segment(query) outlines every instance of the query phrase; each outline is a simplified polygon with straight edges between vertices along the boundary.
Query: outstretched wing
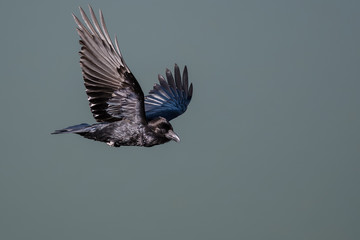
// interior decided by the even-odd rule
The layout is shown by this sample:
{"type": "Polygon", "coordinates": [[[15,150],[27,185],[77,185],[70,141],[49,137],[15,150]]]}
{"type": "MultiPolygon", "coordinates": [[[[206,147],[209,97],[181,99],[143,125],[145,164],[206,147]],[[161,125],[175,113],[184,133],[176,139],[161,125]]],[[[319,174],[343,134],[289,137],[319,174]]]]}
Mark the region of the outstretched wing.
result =
{"type": "Polygon", "coordinates": [[[181,80],[180,70],[177,64],[175,64],[174,70],[175,78],[175,82],[173,76],[170,70],[166,68],[166,74],[167,82],[162,75],[157,76],[160,84],[155,84],[153,88],[145,98],[145,107],[146,117],[148,121],[161,116],[165,118],[169,121],[175,118],[185,112],[189,103],[190,103],[192,96],[193,88],[192,84],[188,87],[188,77],[187,66],[184,67],[183,76],[183,80],[181,80]]]}
{"type": "Polygon", "coordinates": [[[94,118],[99,122],[111,122],[126,118],[132,121],[146,122],[144,107],[144,94],[139,84],[125,63],[118,46],[117,39],[115,36],[115,48],[110,38],[100,9],[99,12],[101,23],[101,28],[91,6],[89,6],[92,22],[89,19],[81,7],[80,8],[81,15],[87,27],[85,27],[77,17],[73,14],[74,19],[78,26],[77,31],[80,37],[81,50],[80,53],[80,63],[90,106],[94,118]]]}

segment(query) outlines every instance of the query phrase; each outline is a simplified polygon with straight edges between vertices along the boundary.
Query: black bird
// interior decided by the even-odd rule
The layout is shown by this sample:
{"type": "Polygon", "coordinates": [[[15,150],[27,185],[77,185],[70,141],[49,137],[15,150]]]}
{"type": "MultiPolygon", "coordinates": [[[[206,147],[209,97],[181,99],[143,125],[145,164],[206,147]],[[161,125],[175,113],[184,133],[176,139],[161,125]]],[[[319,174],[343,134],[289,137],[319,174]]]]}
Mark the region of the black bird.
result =
{"type": "Polygon", "coordinates": [[[188,85],[188,73],[185,65],[181,81],[180,68],[175,64],[174,68],[175,80],[170,70],[166,69],[167,82],[162,75],[157,76],[160,84],[155,84],[149,95],[145,97],[140,85],[126,64],[119,49],[117,39],[115,35],[115,47],[110,39],[101,10],[99,10],[101,27],[90,5],[89,7],[92,23],[80,6],[80,13],[87,27],[73,14],[74,19],[78,26],[77,31],[80,37],[80,63],[86,91],[93,116],[98,123],[91,125],[83,123],[53,132],[52,134],[67,133],[75,133],[89,139],[104,142],[111,146],[142,146],[149,147],[173,140],[179,143],[180,139],[174,131],[169,121],[185,112],[192,97],[193,87],[188,85]]]}

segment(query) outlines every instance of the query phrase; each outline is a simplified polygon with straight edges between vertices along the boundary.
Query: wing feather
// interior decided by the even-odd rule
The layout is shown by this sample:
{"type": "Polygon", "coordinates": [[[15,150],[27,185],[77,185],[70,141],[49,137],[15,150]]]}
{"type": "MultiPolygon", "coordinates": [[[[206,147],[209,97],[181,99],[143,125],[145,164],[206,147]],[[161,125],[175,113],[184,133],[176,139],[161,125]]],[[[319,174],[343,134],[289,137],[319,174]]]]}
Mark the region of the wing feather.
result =
{"type": "Polygon", "coordinates": [[[145,105],[146,117],[148,121],[158,117],[164,117],[169,121],[185,112],[189,103],[190,103],[192,96],[192,84],[188,87],[188,74],[186,65],[183,72],[182,81],[179,67],[175,64],[174,70],[175,80],[170,70],[166,68],[166,74],[167,82],[164,77],[158,74],[159,84],[155,84],[153,88],[145,98],[145,105]]]}
{"type": "Polygon", "coordinates": [[[91,20],[89,19],[84,10],[80,7],[80,13],[85,25],[73,14],[74,19],[77,25],[77,31],[80,38],[79,42],[81,46],[80,55],[80,63],[90,107],[94,117],[99,122],[110,122],[122,119],[127,119],[134,121],[146,122],[144,106],[144,94],[139,84],[127,66],[120,52],[116,37],[115,40],[115,48],[109,35],[102,12],[99,9],[100,25],[91,6],[89,5],[91,20]]]}

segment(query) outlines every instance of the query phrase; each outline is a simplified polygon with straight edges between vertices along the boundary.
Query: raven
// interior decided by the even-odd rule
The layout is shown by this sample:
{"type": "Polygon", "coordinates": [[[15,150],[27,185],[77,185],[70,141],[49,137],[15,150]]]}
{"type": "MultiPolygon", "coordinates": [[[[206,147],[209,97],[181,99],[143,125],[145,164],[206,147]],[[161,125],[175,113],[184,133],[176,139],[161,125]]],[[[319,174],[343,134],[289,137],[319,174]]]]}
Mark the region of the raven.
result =
{"type": "Polygon", "coordinates": [[[77,30],[80,40],[81,49],[80,54],[80,63],[88,100],[93,116],[98,123],[90,125],[85,123],[57,130],[51,134],[74,133],[93,140],[104,142],[111,146],[117,147],[124,146],[142,146],[149,147],[168,142],[172,140],[179,142],[180,140],[169,121],[185,112],[192,98],[193,86],[188,84],[188,73],[186,65],[183,70],[182,79],[178,64],[174,68],[174,77],[169,69],[166,69],[166,81],[163,76],[158,75],[159,84],[155,84],[149,95],[145,96],[138,82],[126,64],[118,47],[117,37],[115,35],[115,47],[109,36],[101,10],[99,10],[101,27],[90,5],[89,9],[92,21],[90,21],[83,9],[79,8],[83,20],[87,27],[73,14],[74,19],[77,25],[77,30]]]}

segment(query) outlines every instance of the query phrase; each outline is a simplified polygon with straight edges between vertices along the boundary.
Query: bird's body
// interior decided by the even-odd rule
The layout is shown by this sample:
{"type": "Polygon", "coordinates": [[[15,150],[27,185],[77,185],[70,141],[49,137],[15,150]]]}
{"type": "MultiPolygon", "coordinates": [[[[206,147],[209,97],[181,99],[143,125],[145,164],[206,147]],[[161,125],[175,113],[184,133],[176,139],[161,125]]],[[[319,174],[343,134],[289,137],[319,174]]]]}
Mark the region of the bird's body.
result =
{"type": "MultiPolygon", "coordinates": [[[[121,120],[116,122],[108,123],[98,123],[90,125],[84,123],[79,125],[72,126],[64,129],[55,131],[54,134],[65,133],[75,133],[89,139],[106,143],[110,146],[118,147],[123,146],[141,146],[150,147],[168,142],[171,140],[177,141],[181,141],[171,129],[167,138],[164,135],[156,133],[156,129],[148,125],[138,124],[131,122],[128,120],[121,120]]],[[[166,125],[165,119],[159,119],[166,125]]]]}
{"type": "Polygon", "coordinates": [[[120,146],[151,146],[155,145],[153,134],[151,130],[147,126],[143,125],[135,124],[127,120],[123,120],[110,123],[102,123],[93,125],[84,132],[79,134],[86,138],[91,139],[98,141],[105,142],[109,145],[117,147],[120,146]]]}
{"type": "Polygon", "coordinates": [[[95,119],[98,123],[91,125],[84,123],[56,131],[52,134],[67,133],[74,133],[93,140],[103,142],[115,147],[124,146],[142,146],[149,147],[167,142],[171,140],[180,141],[179,137],[175,134],[169,121],[185,112],[192,96],[192,83],[188,89],[188,75],[186,65],[183,72],[182,81],[179,68],[175,63],[175,80],[170,70],[166,70],[167,81],[159,74],[159,85],[157,83],[146,98],[139,84],[124,61],[116,40],[114,46],[109,36],[101,11],[100,10],[101,28],[91,7],[89,5],[92,23],[80,7],[80,11],[87,28],[73,15],[78,26],[77,30],[81,40],[80,63],[91,110],[95,119]]]}

